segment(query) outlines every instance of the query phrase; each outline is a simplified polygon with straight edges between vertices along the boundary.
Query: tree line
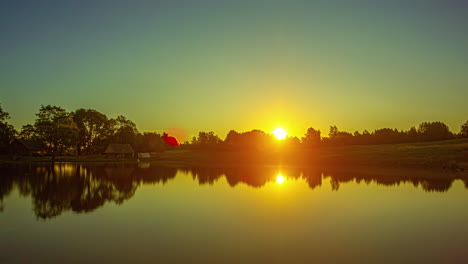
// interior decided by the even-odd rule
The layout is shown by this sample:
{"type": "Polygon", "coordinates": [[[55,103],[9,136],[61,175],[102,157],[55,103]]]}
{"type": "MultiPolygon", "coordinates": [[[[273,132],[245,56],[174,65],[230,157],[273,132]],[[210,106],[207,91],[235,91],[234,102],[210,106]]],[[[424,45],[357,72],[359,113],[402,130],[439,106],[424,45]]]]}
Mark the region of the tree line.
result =
{"type": "Polygon", "coordinates": [[[189,148],[210,149],[264,150],[273,149],[279,144],[287,148],[310,148],[355,145],[374,145],[387,144],[410,143],[438,141],[460,138],[468,138],[468,121],[461,126],[461,130],[458,134],[450,131],[447,125],[442,122],[437,121],[435,122],[423,122],[417,127],[412,127],[408,130],[402,130],[387,128],[377,129],[371,132],[365,130],[362,132],[356,131],[353,133],[339,130],[336,126],[331,126],[327,137],[322,136],[322,131],[309,127],[303,137],[288,137],[280,142],[271,134],[266,133],[260,130],[254,130],[241,133],[231,130],[224,141],[212,132],[199,132],[198,136],[193,138],[190,142],[186,142],[185,146],[189,148]]]}
{"type": "Polygon", "coordinates": [[[2,140],[0,148],[0,152],[6,154],[13,151],[11,145],[15,139],[23,139],[28,141],[38,148],[45,150],[48,155],[55,156],[67,154],[74,154],[78,155],[87,154],[102,154],[109,143],[116,143],[131,144],[134,149],[139,152],[152,152],[163,151],[174,146],[167,143],[168,134],[161,134],[150,132],[141,133],[136,129],[136,124],[122,115],[115,118],[110,118],[98,111],[93,109],[80,109],[70,112],[59,106],[43,105],[36,114],[36,118],[33,124],[24,125],[19,132],[15,130],[13,126],[6,122],[10,117],[8,113],[2,109],[0,104],[0,131],[2,140]]]}
{"type": "Polygon", "coordinates": [[[33,143],[37,147],[46,151],[48,155],[55,156],[67,154],[79,155],[102,154],[109,143],[122,143],[129,144],[138,152],[159,152],[174,148],[199,149],[205,149],[244,150],[248,151],[273,149],[280,145],[284,148],[310,148],[355,145],[365,145],[388,144],[422,142],[446,140],[457,138],[468,138],[468,121],[463,124],[459,133],[454,133],[450,131],[447,125],[442,122],[424,122],[407,130],[402,130],[387,128],[377,129],[371,132],[366,130],[362,132],[356,131],[352,133],[340,130],[335,126],[331,126],[327,137],[322,136],[321,131],[310,127],[302,137],[289,137],[279,142],[273,135],[260,130],[254,130],[241,133],[231,130],[223,140],[213,132],[199,132],[198,135],[180,145],[176,139],[165,133],[161,134],[152,132],[139,133],[136,124],[122,115],[115,118],[110,118],[97,110],[81,108],[70,112],[59,106],[42,105],[36,114],[36,118],[33,124],[24,125],[19,132],[8,122],[10,115],[0,106],[0,153],[8,154],[12,151],[11,147],[14,139],[23,139],[33,143]]]}

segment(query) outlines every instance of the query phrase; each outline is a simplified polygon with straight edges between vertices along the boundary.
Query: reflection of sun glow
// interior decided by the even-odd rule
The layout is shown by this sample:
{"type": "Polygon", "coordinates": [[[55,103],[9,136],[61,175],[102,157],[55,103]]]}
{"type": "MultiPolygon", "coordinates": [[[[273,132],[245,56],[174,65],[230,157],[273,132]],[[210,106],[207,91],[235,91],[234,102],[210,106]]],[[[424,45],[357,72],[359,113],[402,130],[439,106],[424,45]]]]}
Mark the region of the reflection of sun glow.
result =
{"type": "Polygon", "coordinates": [[[282,139],[286,138],[287,134],[287,133],[283,128],[279,127],[277,128],[272,132],[274,135],[278,140],[282,140],[282,139]]]}
{"type": "Polygon", "coordinates": [[[276,178],[276,183],[281,185],[282,184],[284,183],[285,179],[283,175],[279,174],[278,174],[276,178]]]}

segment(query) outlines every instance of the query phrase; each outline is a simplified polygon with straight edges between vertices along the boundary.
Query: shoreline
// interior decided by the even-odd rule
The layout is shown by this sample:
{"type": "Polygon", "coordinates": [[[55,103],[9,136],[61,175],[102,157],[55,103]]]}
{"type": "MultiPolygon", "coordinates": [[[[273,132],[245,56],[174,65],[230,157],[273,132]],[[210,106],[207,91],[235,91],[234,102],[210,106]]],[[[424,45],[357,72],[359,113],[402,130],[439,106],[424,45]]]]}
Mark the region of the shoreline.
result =
{"type": "Polygon", "coordinates": [[[146,163],[156,164],[161,166],[178,167],[196,166],[205,167],[240,166],[260,165],[265,166],[274,166],[279,165],[301,167],[372,167],[433,169],[453,171],[468,172],[468,139],[405,144],[371,145],[359,145],[323,148],[305,150],[301,149],[277,149],[273,151],[218,150],[172,150],[163,152],[153,153],[151,158],[144,159],[130,158],[110,158],[103,155],[57,156],[53,162],[50,157],[23,157],[17,160],[13,160],[7,156],[0,156],[0,164],[18,164],[62,162],[83,163],[125,163],[129,164],[146,163]]]}

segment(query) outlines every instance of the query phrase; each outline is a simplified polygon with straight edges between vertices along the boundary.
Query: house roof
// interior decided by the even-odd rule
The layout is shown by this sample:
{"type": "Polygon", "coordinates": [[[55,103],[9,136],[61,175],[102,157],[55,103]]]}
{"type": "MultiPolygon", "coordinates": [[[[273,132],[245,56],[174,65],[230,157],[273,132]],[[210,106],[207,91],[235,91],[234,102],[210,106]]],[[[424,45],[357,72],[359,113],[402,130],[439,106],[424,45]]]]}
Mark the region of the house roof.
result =
{"type": "Polygon", "coordinates": [[[27,150],[32,151],[37,151],[41,149],[35,145],[32,141],[25,139],[16,139],[17,142],[24,146],[27,150]]]}
{"type": "Polygon", "coordinates": [[[112,143],[108,145],[104,153],[107,154],[133,154],[134,152],[134,151],[130,144],[122,144],[112,143]]]}

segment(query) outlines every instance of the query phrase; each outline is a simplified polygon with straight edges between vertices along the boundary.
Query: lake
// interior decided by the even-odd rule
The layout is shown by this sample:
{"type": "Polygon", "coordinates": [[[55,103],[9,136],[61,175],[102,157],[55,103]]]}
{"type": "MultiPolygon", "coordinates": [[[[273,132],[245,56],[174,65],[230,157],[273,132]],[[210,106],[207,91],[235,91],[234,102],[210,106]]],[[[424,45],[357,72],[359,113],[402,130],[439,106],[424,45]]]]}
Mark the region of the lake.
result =
{"type": "Polygon", "coordinates": [[[466,174],[374,168],[360,169],[309,169],[279,166],[215,168],[166,168],[147,163],[135,164],[84,164],[63,163],[52,165],[12,165],[0,167],[0,263],[89,262],[141,262],[164,263],[168,262],[241,263],[306,263],[351,262],[358,263],[407,262],[462,263],[468,261],[468,182],[466,174]]]}

